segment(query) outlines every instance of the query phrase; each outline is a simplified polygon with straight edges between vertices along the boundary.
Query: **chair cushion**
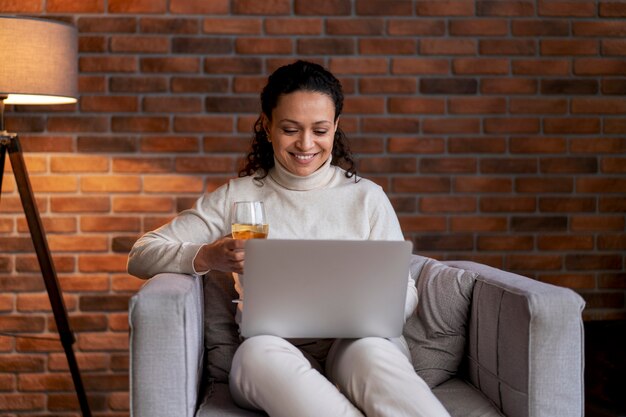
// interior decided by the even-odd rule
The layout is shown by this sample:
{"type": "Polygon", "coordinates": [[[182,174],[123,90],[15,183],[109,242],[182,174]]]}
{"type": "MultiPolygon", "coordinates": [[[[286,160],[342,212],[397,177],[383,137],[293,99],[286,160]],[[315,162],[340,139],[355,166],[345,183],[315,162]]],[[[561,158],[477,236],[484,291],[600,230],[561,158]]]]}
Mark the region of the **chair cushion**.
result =
{"type": "Polygon", "coordinates": [[[204,327],[206,367],[207,375],[217,382],[228,382],[228,377],[230,370],[233,356],[240,342],[238,327],[235,320],[236,305],[231,300],[239,298],[234,288],[233,274],[216,271],[211,271],[204,277],[204,327]]]}
{"type": "Polygon", "coordinates": [[[403,334],[409,346],[415,370],[431,388],[441,384],[455,375],[463,358],[466,344],[467,326],[473,287],[478,274],[446,265],[433,259],[412,255],[411,272],[416,281],[419,301],[416,311],[406,322],[403,334]]]}

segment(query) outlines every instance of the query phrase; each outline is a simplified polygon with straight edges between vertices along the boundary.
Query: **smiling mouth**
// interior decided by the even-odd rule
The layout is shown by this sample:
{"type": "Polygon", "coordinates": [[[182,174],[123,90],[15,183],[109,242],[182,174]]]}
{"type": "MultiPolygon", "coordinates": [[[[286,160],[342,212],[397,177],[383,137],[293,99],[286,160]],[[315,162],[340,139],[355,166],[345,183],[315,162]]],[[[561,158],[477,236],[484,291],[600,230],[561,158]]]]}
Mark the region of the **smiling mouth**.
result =
{"type": "Polygon", "coordinates": [[[314,158],[318,153],[301,154],[291,153],[291,155],[297,159],[299,161],[305,162],[310,160],[314,158]]]}

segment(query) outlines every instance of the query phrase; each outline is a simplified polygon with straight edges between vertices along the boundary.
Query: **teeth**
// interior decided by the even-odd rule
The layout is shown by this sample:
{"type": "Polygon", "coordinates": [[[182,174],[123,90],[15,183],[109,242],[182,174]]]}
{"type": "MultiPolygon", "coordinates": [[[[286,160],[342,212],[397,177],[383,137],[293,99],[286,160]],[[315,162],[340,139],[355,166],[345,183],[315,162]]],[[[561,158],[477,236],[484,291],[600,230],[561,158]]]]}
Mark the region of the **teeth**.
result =
{"type": "Polygon", "coordinates": [[[304,160],[312,159],[315,155],[316,154],[310,154],[304,155],[298,154],[294,154],[294,155],[297,159],[304,160]]]}

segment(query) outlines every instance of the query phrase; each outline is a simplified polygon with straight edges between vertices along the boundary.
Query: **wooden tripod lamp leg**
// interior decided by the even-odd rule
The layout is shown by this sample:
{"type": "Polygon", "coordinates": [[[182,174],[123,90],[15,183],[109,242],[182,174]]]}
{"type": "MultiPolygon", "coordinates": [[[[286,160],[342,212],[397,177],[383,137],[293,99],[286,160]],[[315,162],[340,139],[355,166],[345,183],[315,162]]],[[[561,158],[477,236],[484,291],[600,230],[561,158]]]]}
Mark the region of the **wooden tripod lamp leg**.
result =
{"type": "Polygon", "coordinates": [[[75,339],[70,327],[66,309],[57,278],[54,266],[49,248],[24,161],[18,136],[9,136],[8,151],[23,208],[47,291],[60,338],[66,356],[83,417],[91,417],[91,413],[78,366],[72,346],[75,339]]]}

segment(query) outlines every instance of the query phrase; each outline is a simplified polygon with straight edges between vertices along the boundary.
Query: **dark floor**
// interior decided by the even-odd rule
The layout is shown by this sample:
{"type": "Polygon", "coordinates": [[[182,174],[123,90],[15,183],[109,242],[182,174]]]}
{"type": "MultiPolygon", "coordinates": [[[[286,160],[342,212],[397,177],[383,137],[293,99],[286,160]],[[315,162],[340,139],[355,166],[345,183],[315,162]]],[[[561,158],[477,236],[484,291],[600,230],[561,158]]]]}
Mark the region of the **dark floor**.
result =
{"type": "Polygon", "coordinates": [[[586,417],[626,417],[626,321],[590,321],[585,323],[585,380],[586,402],[586,417]]]}

